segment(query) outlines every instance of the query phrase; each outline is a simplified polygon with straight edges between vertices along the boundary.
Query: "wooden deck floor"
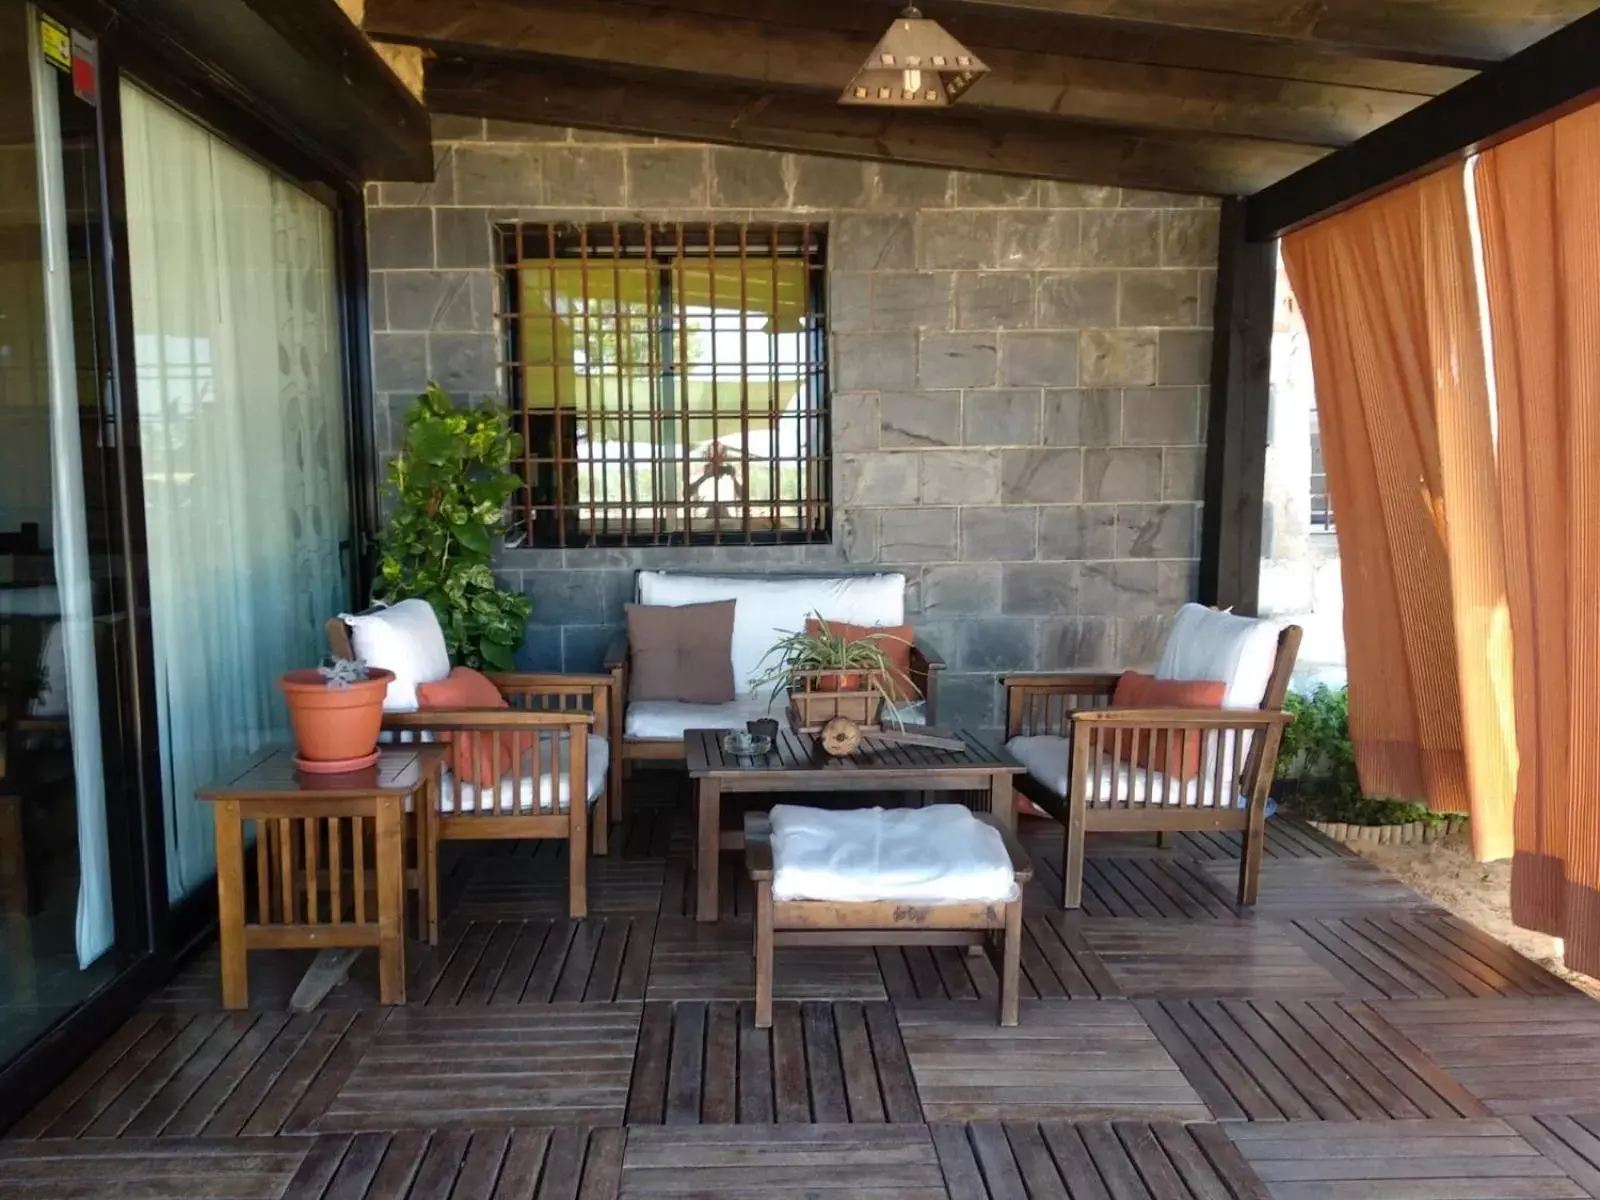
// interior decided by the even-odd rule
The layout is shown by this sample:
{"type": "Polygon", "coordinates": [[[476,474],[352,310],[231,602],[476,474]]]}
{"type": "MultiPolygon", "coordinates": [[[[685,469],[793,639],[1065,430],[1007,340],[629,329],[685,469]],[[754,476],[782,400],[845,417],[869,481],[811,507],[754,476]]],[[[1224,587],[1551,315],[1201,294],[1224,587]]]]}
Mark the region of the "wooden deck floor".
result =
{"type": "Polygon", "coordinates": [[[1059,835],[1045,822],[1024,828],[1040,870],[1027,904],[1023,1023],[1014,1030],[994,1025],[995,973],[986,961],[945,949],[780,951],[773,1028],[751,1024],[750,893],[729,861],[717,925],[694,922],[686,789],[664,783],[641,794],[611,856],[593,863],[590,918],[565,921],[560,850],[546,843],[471,847],[453,861],[446,893],[447,933],[437,951],[413,944],[407,1008],[378,1008],[374,965],[365,959],[312,1015],[286,1011],[304,956],[255,956],[251,1012],[220,1012],[215,959],[199,959],[0,1143],[0,1196],[37,1197],[396,1199],[730,1197],[914,1200],[1491,1200],[1498,1197],[1600,1197],[1600,1006],[1303,826],[1272,821],[1260,907],[1241,916],[1229,901],[1239,848],[1228,836],[1184,837],[1168,852],[1140,839],[1093,840],[1082,912],[1058,911],[1059,835]]]}

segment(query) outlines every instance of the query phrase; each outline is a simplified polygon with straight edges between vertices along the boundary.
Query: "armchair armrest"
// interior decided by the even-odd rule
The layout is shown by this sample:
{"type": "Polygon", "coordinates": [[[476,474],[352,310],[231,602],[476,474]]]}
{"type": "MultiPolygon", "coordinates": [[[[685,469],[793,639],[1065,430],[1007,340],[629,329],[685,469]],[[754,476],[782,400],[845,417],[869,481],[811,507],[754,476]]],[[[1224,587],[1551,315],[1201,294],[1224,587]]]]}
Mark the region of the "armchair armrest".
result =
{"type": "Polygon", "coordinates": [[[921,643],[914,643],[911,648],[911,660],[914,673],[919,665],[928,671],[940,671],[945,669],[947,665],[946,660],[935,650],[921,643]]]}
{"type": "Polygon", "coordinates": [[[457,731],[506,732],[523,732],[570,727],[591,728],[596,722],[596,714],[590,710],[568,709],[528,709],[512,707],[504,709],[428,709],[411,712],[385,713],[382,727],[387,730],[445,732],[457,731]]]}
{"type": "Polygon", "coordinates": [[[1006,697],[1006,738],[1035,735],[1067,736],[1071,729],[1071,716],[1079,711],[1101,708],[1110,703],[1119,675],[1108,673],[1029,673],[1008,675],[1001,678],[1006,697]]]}
{"type": "Polygon", "coordinates": [[[938,718],[938,692],[939,674],[946,668],[945,660],[934,649],[915,642],[911,645],[910,660],[910,681],[920,694],[924,703],[925,718],[928,725],[936,725],[938,718]]]}

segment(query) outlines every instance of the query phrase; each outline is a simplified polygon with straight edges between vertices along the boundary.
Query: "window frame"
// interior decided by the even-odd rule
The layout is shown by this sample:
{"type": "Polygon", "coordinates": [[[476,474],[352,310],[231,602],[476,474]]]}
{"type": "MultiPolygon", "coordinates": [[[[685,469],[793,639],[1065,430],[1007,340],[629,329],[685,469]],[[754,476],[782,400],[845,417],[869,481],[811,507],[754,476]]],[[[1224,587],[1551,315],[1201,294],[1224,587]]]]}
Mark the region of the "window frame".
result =
{"type": "MultiPolygon", "coordinates": [[[[524,482],[511,502],[513,517],[507,547],[539,550],[554,549],[812,545],[832,543],[835,510],[833,496],[832,396],[828,315],[828,227],[807,222],[661,221],[500,221],[494,225],[499,296],[501,370],[512,429],[524,439],[523,453],[511,466],[524,482]],[[577,465],[577,426],[587,418],[579,407],[551,409],[552,430],[535,430],[539,410],[527,404],[524,315],[525,264],[567,260],[588,262],[597,273],[607,273],[616,259],[655,262],[654,306],[646,336],[664,343],[648,409],[632,409],[630,420],[690,421],[671,401],[687,369],[690,380],[706,365],[689,360],[680,350],[679,263],[734,262],[744,278],[749,264],[801,262],[806,284],[800,386],[811,405],[794,418],[810,427],[809,451],[796,457],[774,455],[746,461],[745,484],[750,480],[749,463],[800,467],[809,483],[796,497],[733,503],[743,508],[743,518],[733,525],[685,516],[683,529],[667,529],[661,518],[668,509],[689,506],[680,495],[643,501],[610,498],[568,499],[554,504],[533,497],[535,464],[549,461],[546,452],[534,453],[535,436],[543,438],[549,455],[577,465]],[[799,508],[800,524],[794,528],[754,527],[764,508],[775,514],[784,506],[799,508]],[[621,529],[596,527],[596,509],[622,506],[621,529]],[[564,445],[563,411],[574,417],[570,448],[564,445]]],[[[773,379],[766,367],[746,363],[734,378],[718,384],[736,391],[773,379]]],[[[757,414],[765,421],[771,410],[750,405],[746,399],[718,421],[741,422],[757,414]]],[[[661,461],[661,447],[676,442],[657,442],[655,463],[661,461]]],[[[739,365],[712,360],[713,370],[739,365]]],[[[740,307],[754,312],[748,296],[740,307]]],[[[639,468],[625,462],[625,473],[639,468]]]]}

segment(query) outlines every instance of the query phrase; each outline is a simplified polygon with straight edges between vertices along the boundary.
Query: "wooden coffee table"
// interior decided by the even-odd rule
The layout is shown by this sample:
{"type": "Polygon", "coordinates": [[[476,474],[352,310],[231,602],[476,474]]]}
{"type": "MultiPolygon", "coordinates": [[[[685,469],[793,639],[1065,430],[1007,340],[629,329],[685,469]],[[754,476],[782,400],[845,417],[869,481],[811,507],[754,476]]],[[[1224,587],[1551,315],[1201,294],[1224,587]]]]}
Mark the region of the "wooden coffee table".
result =
{"type": "Polygon", "coordinates": [[[743,829],[721,829],[721,798],[727,794],[917,791],[987,792],[987,809],[1006,830],[1015,832],[1014,779],[1026,770],[997,744],[959,730],[950,734],[965,743],[965,750],[955,751],[894,744],[866,734],[858,751],[838,759],[826,754],[810,735],[783,730],[768,755],[735,757],[724,753],[721,742],[728,730],[690,730],[685,733],[687,767],[696,789],[697,920],[705,923],[718,920],[719,851],[744,848],[743,829]]]}
{"type": "MultiPolygon", "coordinates": [[[[287,747],[264,751],[197,795],[215,806],[215,822],[223,1007],[233,1009],[249,1006],[247,951],[295,948],[327,949],[373,947],[379,955],[380,1002],[388,1006],[405,1003],[405,951],[406,811],[408,799],[419,831],[432,818],[439,764],[448,747],[435,743],[383,748],[375,766],[351,774],[319,776],[297,772],[287,747]],[[254,835],[254,888],[247,889],[246,826],[254,835]]],[[[419,836],[419,873],[427,870],[419,836]]]]}

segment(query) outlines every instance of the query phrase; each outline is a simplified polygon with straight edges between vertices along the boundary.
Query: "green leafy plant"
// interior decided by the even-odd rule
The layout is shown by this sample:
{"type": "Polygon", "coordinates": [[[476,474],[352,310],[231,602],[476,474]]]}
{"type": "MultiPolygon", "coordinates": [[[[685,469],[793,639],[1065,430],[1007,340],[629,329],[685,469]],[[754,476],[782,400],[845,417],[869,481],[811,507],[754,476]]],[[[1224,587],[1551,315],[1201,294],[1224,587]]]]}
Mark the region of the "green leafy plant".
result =
{"type": "Polygon", "coordinates": [[[1277,764],[1277,778],[1288,785],[1289,801],[1300,815],[1316,820],[1361,825],[1387,825],[1420,822],[1436,827],[1446,824],[1447,816],[1430,811],[1425,805],[1384,797],[1373,797],[1362,794],[1349,730],[1347,689],[1318,685],[1308,693],[1289,693],[1284,706],[1296,719],[1284,729],[1277,764]]]}
{"type": "Polygon", "coordinates": [[[827,622],[818,616],[816,634],[805,631],[785,632],[757,665],[758,674],[748,681],[753,690],[777,684],[794,691],[798,674],[805,672],[864,672],[865,690],[883,700],[883,712],[893,724],[902,724],[895,710],[895,702],[886,681],[892,677],[913,695],[917,690],[910,679],[890,662],[881,644],[885,640],[904,642],[891,634],[875,634],[853,640],[833,632],[827,622]],[[772,666],[760,669],[775,658],[772,666]]]}
{"type": "Polygon", "coordinates": [[[387,482],[398,503],[383,537],[377,597],[393,601],[414,597],[426,599],[437,613],[451,657],[459,664],[481,669],[512,670],[514,652],[522,643],[532,603],[523,594],[498,588],[492,569],[494,543],[506,531],[506,505],[521,483],[508,466],[521,452],[521,439],[512,432],[504,409],[494,406],[461,408],[433,382],[406,413],[404,445],[390,465],[387,482]]]}

